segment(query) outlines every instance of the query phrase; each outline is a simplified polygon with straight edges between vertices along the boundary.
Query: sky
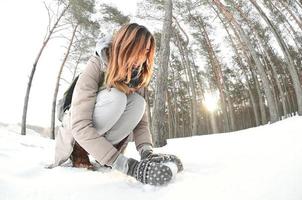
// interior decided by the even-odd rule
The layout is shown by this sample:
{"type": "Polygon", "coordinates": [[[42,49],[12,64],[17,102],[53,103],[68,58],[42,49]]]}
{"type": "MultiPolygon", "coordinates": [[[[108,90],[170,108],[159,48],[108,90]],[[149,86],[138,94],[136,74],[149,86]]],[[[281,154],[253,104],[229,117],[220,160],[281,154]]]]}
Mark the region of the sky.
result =
{"type": "MultiPolygon", "coordinates": [[[[18,200],[22,199],[39,200],[43,199],[48,200],[66,199],[71,200],[81,200],[85,199],[94,200],[104,199],[109,200],[121,199],[126,200],[140,199],[147,200],[176,200],[180,199],[201,200],[302,200],[302,148],[301,143],[302,137],[301,130],[302,116],[296,116],[271,124],[234,132],[181,138],[168,139],[166,146],[159,148],[154,148],[154,153],[163,153],[176,155],[182,162],[184,170],[179,173],[175,173],[171,181],[167,185],[161,186],[144,185],[134,179],[116,170],[101,167],[96,171],[70,167],[72,163],[68,161],[62,166],[51,169],[43,168],[54,161],[54,140],[41,137],[38,133],[29,130],[26,136],[20,135],[20,128],[15,126],[0,127],[0,163],[6,163],[0,165],[0,200],[18,200]]],[[[136,150],[134,142],[130,142],[123,155],[139,160],[139,156],[136,150]]],[[[90,157],[92,164],[98,166],[94,159],[90,157]]]]}
{"type": "MultiPolygon", "coordinates": [[[[0,122],[11,123],[17,123],[21,122],[26,87],[28,82],[28,78],[31,72],[32,65],[41,47],[48,23],[48,16],[42,0],[36,0],[34,1],[1,1],[0,6],[0,24],[1,28],[0,35],[0,53],[1,57],[0,74],[0,90],[1,94],[0,103],[0,122]]],[[[32,85],[30,95],[27,119],[28,124],[32,124],[46,127],[50,127],[50,118],[52,99],[56,78],[60,65],[64,51],[63,44],[65,44],[62,40],[58,39],[51,40],[43,53],[38,65],[32,85]]],[[[116,0],[112,1],[106,0],[102,2],[110,2],[118,7],[126,14],[134,15],[136,7],[136,0],[122,1],[124,0],[116,0]]]]}

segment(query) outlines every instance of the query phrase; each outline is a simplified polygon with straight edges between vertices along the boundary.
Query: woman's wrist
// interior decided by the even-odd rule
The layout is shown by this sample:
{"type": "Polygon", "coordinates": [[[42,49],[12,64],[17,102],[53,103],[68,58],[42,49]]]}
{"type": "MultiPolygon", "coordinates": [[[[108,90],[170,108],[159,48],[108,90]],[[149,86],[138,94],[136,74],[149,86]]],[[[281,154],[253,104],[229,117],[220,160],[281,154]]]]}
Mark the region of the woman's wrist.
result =
{"type": "Polygon", "coordinates": [[[126,174],[127,174],[129,166],[128,168],[128,158],[122,154],[119,154],[116,160],[113,162],[112,167],[112,168],[122,172],[126,174]]]}
{"type": "Polygon", "coordinates": [[[151,144],[145,144],[141,145],[138,149],[138,151],[141,158],[143,156],[143,152],[148,152],[146,151],[151,152],[153,152],[153,148],[151,144]]]}

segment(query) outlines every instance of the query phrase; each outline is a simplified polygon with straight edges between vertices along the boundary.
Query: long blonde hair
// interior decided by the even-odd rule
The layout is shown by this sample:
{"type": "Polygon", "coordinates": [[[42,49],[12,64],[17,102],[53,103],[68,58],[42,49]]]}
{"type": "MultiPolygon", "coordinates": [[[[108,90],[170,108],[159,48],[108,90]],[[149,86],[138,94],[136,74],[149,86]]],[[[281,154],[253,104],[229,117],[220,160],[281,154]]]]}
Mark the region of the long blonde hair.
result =
{"type": "Polygon", "coordinates": [[[112,41],[111,47],[109,50],[108,55],[109,57],[107,70],[106,72],[105,83],[107,87],[114,87],[123,92],[129,95],[130,89],[125,83],[129,83],[133,66],[138,59],[142,58],[145,54],[148,42],[150,41],[150,48],[147,54],[147,59],[143,65],[142,72],[140,76],[140,84],[134,89],[138,89],[142,87],[146,87],[149,83],[153,72],[153,68],[155,49],[155,40],[153,36],[147,28],[143,26],[136,23],[130,23],[122,26],[114,35],[112,41]],[[126,82],[122,82],[125,80],[126,78],[126,82]]]}

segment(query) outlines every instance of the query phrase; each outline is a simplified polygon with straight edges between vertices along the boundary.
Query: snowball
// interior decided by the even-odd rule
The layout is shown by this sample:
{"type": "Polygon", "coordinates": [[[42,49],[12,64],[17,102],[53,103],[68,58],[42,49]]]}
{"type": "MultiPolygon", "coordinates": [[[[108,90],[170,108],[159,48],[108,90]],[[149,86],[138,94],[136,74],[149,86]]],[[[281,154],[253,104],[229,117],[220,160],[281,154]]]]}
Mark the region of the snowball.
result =
{"type": "Polygon", "coordinates": [[[176,176],[177,172],[178,169],[176,164],[173,162],[165,162],[161,164],[168,166],[171,170],[173,175],[172,179],[176,176]]]}

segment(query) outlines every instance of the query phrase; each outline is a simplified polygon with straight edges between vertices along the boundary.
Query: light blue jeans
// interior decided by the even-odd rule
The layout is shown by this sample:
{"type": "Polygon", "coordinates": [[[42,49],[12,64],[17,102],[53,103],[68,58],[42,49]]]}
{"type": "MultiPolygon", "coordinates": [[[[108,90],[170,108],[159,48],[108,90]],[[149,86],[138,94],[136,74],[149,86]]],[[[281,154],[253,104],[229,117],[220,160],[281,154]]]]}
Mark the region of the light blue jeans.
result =
{"type": "Polygon", "coordinates": [[[146,102],[144,98],[139,94],[135,92],[131,94],[127,95],[115,88],[111,88],[110,91],[108,89],[104,89],[98,92],[95,106],[93,114],[93,122],[95,127],[99,134],[103,135],[108,141],[114,145],[117,144],[130,134],[137,125],[142,118],[145,110],[146,102]]]}

